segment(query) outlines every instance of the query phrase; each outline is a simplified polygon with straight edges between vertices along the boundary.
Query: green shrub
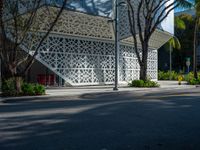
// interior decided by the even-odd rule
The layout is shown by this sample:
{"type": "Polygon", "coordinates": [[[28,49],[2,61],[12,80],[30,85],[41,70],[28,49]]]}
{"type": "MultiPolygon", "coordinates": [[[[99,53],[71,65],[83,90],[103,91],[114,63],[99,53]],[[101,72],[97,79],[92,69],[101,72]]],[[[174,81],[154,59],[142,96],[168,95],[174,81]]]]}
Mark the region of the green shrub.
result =
{"type": "Polygon", "coordinates": [[[193,78],[189,80],[188,83],[188,84],[193,85],[199,84],[199,80],[194,78],[193,78]]]}
{"type": "Polygon", "coordinates": [[[145,83],[146,85],[144,86],[149,87],[159,87],[159,84],[157,82],[153,81],[146,81],[145,83]]]}
{"type": "Polygon", "coordinates": [[[23,95],[44,95],[45,93],[45,87],[43,85],[37,84],[28,83],[24,83],[22,86],[23,95]]]}
{"type": "Polygon", "coordinates": [[[129,82],[129,86],[132,87],[159,87],[159,84],[156,82],[148,80],[145,81],[141,80],[133,80],[130,84],[129,82]]]}
{"type": "Polygon", "coordinates": [[[15,79],[13,78],[9,78],[11,79],[5,80],[2,82],[2,92],[4,96],[15,96],[17,94],[15,86],[15,79]]]}
{"type": "MultiPolygon", "coordinates": [[[[158,71],[158,79],[161,80],[170,80],[170,71],[165,72],[163,71],[158,71]]],[[[174,71],[172,71],[171,74],[171,80],[178,80],[178,77],[180,74],[174,71]]]]}
{"type": "Polygon", "coordinates": [[[167,80],[167,77],[164,71],[159,71],[158,74],[158,79],[161,80],[167,80]]]}
{"type": "Polygon", "coordinates": [[[21,82],[21,88],[22,92],[20,93],[17,92],[15,82],[15,78],[9,78],[11,79],[4,80],[2,83],[2,95],[5,96],[16,96],[31,95],[29,96],[36,95],[44,95],[45,93],[45,88],[44,86],[39,84],[23,83],[22,79],[21,82]]]}
{"type": "Polygon", "coordinates": [[[137,87],[143,87],[144,85],[144,81],[142,80],[133,80],[130,85],[130,86],[137,87]]]}
{"type": "Polygon", "coordinates": [[[194,78],[194,74],[191,72],[187,74],[186,73],[185,77],[184,77],[187,82],[188,82],[194,78]]]}
{"type": "Polygon", "coordinates": [[[44,86],[39,84],[35,84],[34,89],[36,95],[44,95],[45,93],[45,87],[44,86]]]}
{"type": "Polygon", "coordinates": [[[23,95],[35,95],[34,86],[34,84],[29,83],[25,83],[22,85],[22,89],[23,95]]]}
{"type": "MultiPolygon", "coordinates": [[[[178,76],[182,74],[180,73],[178,73],[174,71],[172,71],[171,74],[171,80],[178,80],[178,76]]],[[[170,71],[169,73],[169,80],[170,78],[170,71]]]]}
{"type": "Polygon", "coordinates": [[[193,72],[188,73],[190,74],[185,75],[185,80],[189,83],[187,84],[194,85],[200,84],[200,73],[198,73],[198,79],[195,79],[194,76],[193,72]]]}

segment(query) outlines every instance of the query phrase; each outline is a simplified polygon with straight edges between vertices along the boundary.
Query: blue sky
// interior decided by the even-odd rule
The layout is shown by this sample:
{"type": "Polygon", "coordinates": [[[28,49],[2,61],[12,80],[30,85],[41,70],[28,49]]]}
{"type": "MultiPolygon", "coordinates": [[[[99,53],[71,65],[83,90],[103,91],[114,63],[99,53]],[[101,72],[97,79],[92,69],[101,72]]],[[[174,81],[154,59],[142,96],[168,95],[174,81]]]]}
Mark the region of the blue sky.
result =
{"type": "MultiPolygon", "coordinates": [[[[112,13],[112,2],[114,1],[110,0],[69,0],[69,4],[71,4],[67,6],[72,9],[81,11],[89,13],[96,15],[100,15],[110,17],[112,13]]],[[[61,3],[64,1],[62,0],[45,0],[48,1],[59,3],[61,3]]],[[[175,8],[175,12],[177,12],[185,10],[186,9],[181,8],[177,8],[176,10],[175,8]]],[[[187,0],[190,2],[194,2],[194,0],[187,0]]]]}

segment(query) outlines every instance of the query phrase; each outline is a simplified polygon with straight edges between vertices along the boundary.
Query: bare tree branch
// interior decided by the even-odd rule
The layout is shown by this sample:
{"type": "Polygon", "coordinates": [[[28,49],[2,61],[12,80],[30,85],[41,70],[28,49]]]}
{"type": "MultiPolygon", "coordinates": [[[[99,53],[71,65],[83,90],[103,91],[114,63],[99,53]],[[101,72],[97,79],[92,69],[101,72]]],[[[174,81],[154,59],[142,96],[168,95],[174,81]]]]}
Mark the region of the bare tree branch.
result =
{"type": "MultiPolygon", "coordinates": [[[[14,75],[25,74],[30,68],[34,61],[35,57],[36,57],[41,46],[48,36],[56,24],[66,5],[67,0],[63,0],[60,8],[57,8],[58,12],[55,14],[53,14],[53,19],[49,19],[47,22],[43,22],[49,24],[49,28],[39,36],[38,31],[41,27],[41,25],[37,23],[37,18],[41,16],[40,8],[44,5],[43,0],[31,0],[33,1],[19,0],[14,1],[8,0],[2,0],[0,4],[1,8],[0,28],[1,32],[0,55],[1,59],[5,65],[7,65],[8,70],[14,75]],[[30,55],[29,49],[30,50],[32,49],[30,45],[34,41],[33,38],[35,38],[38,43],[36,48],[34,48],[34,53],[30,55]],[[21,49],[23,49],[24,44],[29,47],[27,53],[21,49]],[[22,52],[24,53],[22,57],[22,52]]],[[[45,14],[47,19],[52,17],[51,14],[45,14]],[[49,17],[46,16],[49,15],[49,17]]],[[[49,6],[45,7],[48,8],[49,6]]]]}
{"type": "Polygon", "coordinates": [[[149,48],[149,41],[152,35],[158,27],[167,17],[172,11],[180,5],[180,3],[184,1],[185,0],[176,0],[172,1],[168,0],[138,0],[138,5],[136,10],[135,7],[137,6],[133,6],[133,4],[130,0],[126,0],[128,7],[128,16],[129,20],[130,30],[131,33],[133,38],[136,55],[140,65],[140,78],[144,80],[146,80],[147,70],[147,60],[149,48]],[[140,54],[138,46],[137,35],[139,36],[139,41],[141,44],[142,50],[142,54],[140,57],[140,54]]]}
{"type": "Polygon", "coordinates": [[[25,68],[24,72],[26,73],[30,68],[32,64],[33,63],[35,58],[38,53],[40,47],[45,40],[48,36],[49,34],[52,30],[58,20],[64,9],[66,5],[67,1],[68,0],[64,0],[63,4],[57,15],[55,19],[51,25],[49,29],[43,37],[36,48],[34,53],[32,57],[25,68]]]}

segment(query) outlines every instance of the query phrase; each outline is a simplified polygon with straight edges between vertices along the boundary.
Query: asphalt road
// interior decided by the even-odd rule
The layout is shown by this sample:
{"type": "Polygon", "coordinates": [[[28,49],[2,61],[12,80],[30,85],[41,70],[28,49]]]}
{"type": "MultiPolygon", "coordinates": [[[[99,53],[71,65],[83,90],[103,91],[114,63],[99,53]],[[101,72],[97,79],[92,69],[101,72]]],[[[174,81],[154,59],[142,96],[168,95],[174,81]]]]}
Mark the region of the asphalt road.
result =
{"type": "Polygon", "coordinates": [[[24,100],[10,101],[0,102],[0,150],[200,150],[200,88],[194,89],[164,91],[134,92],[122,92],[99,94],[87,94],[80,97],[67,97],[24,100]]]}

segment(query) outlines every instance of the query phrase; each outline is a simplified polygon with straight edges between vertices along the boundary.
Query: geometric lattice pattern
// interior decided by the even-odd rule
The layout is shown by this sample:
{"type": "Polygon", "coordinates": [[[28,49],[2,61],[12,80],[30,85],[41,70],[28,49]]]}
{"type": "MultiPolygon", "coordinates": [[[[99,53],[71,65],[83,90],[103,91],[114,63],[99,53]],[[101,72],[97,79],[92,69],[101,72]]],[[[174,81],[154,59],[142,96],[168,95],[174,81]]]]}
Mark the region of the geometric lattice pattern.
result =
{"type": "MultiPolygon", "coordinates": [[[[61,14],[60,18],[53,29],[51,33],[53,33],[60,34],[60,33],[74,36],[78,36],[90,38],[104,39],[108,40],[112,40],[114,39],[113,32],[112,24],[107,22],[108,18],[107,18],[102,17],[89,15],[83,13],[71,11],[63,11],[62,16],[61,14]]],[[[48,27],[49,29],[49,26],[48,21],[44,22],[44,16],[40,14],[45,14],[47,10],[45,8],[41,8],[38,12],[37,22],[41,25],[39,25],[39,31],[44,32],[45,32],[48,27]]],[[[55,7],[48,7],[48,10],[51,14],[52,18],[56,18],[55,17],[58,12],[58,9],[55,7]]]]}
{"type": "MultiPolygon", "coordinates": [[[[70,37],[55,36],[51,34],[41,48],[37,59],[41,60],[44,64],[48,64],[48,67],[59,75],[68,82],[73,85],[84,85],[107,84],[112,84],[114,81],[114,43],[110,42],[92,40],[70,37]]],[[[134,79],[138,79],[139,75],[139,66],[134,50],[133,46],[121,44],[120,47],[120,66],[119,64],[120,79],[118,79],[122,82],[126,82],[134,79]]],[[[149,53],[148,66],[148,72],[149,76],[153,79],[157,79],[157,51],[153,50],[149,53]]]]}
{"type": "MultiPolygon", "coordinates": [[[[78,12],[76,12],[65,10],[61,16],[53,30],[42,45],[36,59],[42,63],[47,67],[58,75],[71,85],[86,85],[109,84],[113,84],[114,80],[114,57],[115,53],[114,46],[114,38],[113,27],[111,23],[107,23],[109,18],[89,15],[78,12]]],[[[136,56],[134,49],[133,42],[128,37],[120,42],[119,79],[120,82],[127,82],[134,79],[138,79],[139,77],[140,68],[136,56]]],[[[157,52],[156,47],[151,46],[148,57],[148,76],[152,79],[157,80],[157,52]]],[[[34,40],[30,35],[26,42],[21,45],[23,49],[31,53],[37,45],[38,41],[34,40]],[[28,44],[30,40],[33,44],[28,44]]],[[[45,28],[49,27],[47,20],[49,19],[43,19],[39,16],[37,22],[42,25],[39,25],[40,29],[39,30],[38,37],[45,32],[45,28]]],[[[124,35],[121,35],[123,38],[127,36],[126,31],[126,24],[124,24],[124,35]]],[[[152,46],[158,39],[155,34],[151,44],[152,46]]],[[[160,39],[164,39],[165,35],[160,32],[158,37],[160,39]]],[[[57,9],[53,7],[49,7],[50,11],[53,15],[55,10],[57,9]]],[[[39,15],[45,13],[45,9],[41,8],[39,15]]]]}

